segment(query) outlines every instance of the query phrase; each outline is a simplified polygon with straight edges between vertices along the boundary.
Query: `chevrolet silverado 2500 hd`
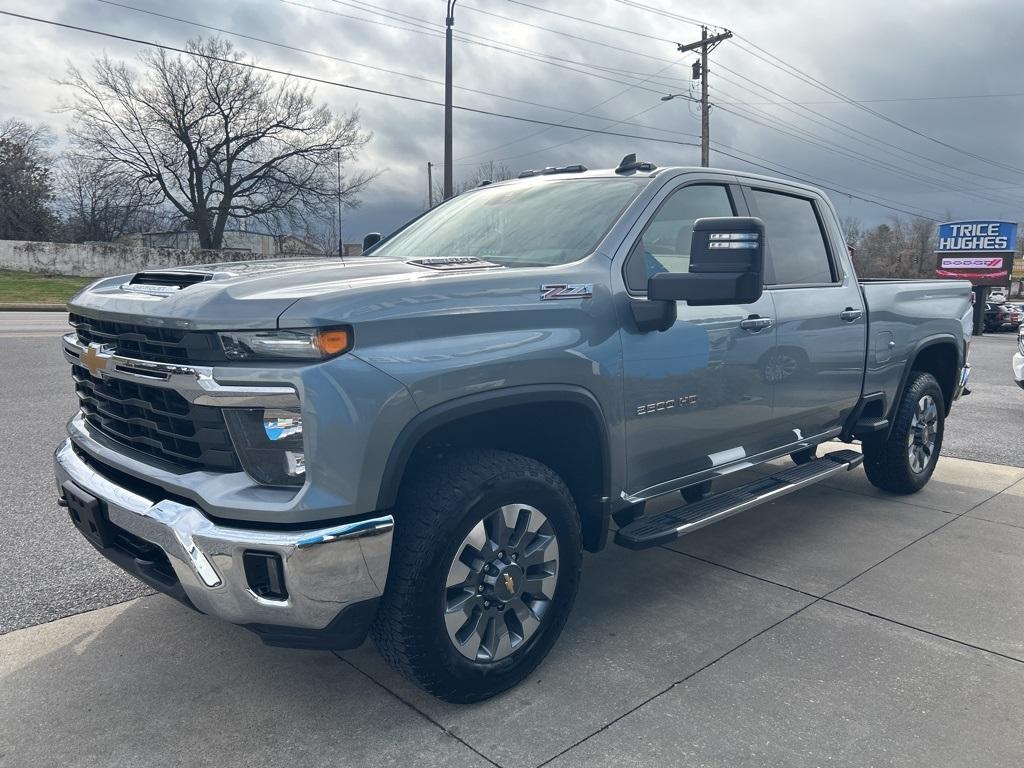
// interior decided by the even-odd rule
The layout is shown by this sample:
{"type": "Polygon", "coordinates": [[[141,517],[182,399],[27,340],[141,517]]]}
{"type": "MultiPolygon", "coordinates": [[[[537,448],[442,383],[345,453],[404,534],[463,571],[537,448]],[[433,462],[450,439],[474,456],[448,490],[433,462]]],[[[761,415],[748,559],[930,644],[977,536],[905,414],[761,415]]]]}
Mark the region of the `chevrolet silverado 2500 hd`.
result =
{"type": "Polygon", "coordinates": [[[360,644],[370,632],[386,660],[435,695],[455,702],[483,699],[522,681],[553,646],[575,599],[584,550],[599,551],[609,538],[629,549],[652,547],[862,464],[872,484],[893,493],[914,493],[929,480],[941,448],[945,417],[967,381],[969,284],[955,281],[857,281],[833,207],[821,191],[798,184],[725,170],[661,168],[627,157],[616,169],[551,168],[461,194],[407,224],[358,259],[282,260],[169,269],[100,280],[73,298],[64,348],[81,406],[55,456],[58,491],[75,525],[99,551],[150,586],[204,613],[244,626],[272,645],[342,649],[360,644]],[[716,479],[789,455],[794,464],[717,493],[716,479]],[[645,502],[671,494],[681,497],[668,512],[644,515],[645,502]],[[817,445],[837,438],[863,446],[817,456],[817,445]]]}

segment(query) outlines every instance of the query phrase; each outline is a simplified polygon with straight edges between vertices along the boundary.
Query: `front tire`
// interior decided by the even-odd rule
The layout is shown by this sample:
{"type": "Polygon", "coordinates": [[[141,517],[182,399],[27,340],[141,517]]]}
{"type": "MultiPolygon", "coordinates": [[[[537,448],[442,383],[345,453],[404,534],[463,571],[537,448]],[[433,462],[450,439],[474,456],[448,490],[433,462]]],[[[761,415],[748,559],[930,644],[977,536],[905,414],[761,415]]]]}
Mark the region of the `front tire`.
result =
{"type": "Polygon", "coordinates": [[[895,410],[894,423],[887,437],[873,436],[863,440],[864,466],[869,481],[878,488],[895,494],[910,494],[919,491],[929,480],[935,468],[941,449],[944,430],[945,406],[942,390],[935,378],[929,373],[914,371],[895,410]]]}
{"type": "Polygon", "coordinates": [[[580,525],[573,498],[564,483],[549,467],[526,457],[494,450],[477,450],[454,455],[422,471],[403,485],[397,506],[395,535],[387,584],[373,632],[374,641],[386,660],[411,680],[439,698],[458,704],[487,699],[517,684],[533,671],[557,640],[574,601],[580,577],[582,550],[580,525]]]}

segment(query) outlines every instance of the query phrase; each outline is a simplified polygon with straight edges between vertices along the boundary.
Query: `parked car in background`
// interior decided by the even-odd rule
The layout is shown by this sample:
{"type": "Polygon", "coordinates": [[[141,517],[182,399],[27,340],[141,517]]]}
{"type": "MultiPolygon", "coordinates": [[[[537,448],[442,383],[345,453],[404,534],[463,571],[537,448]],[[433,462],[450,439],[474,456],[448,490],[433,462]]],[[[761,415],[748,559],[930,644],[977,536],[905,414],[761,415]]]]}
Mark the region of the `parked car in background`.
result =
{"type": "Polygon", "coordinates": [[[1012,359],[1012,368],[1017,385],[1024,390],[1024,328],[1018,329],[1018,339],[1017,350],[1012,359]]]}
{"type": "Polygon", "coordinates": [[[1020,327],[1022,314],[1020,310],[1005,304],[987,302],[984,320],[984,331],[990,332],[1014,330],[1020,327]]]}

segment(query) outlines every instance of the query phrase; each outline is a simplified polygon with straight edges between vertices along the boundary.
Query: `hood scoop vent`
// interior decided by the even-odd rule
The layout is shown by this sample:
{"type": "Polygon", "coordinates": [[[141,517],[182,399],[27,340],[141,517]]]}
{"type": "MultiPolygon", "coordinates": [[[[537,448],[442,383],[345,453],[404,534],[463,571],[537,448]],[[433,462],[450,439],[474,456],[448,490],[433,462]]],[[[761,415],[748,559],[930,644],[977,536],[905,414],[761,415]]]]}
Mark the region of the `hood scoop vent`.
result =
{"type": "Polygon", "coordinates": [[[163,296],[170,295],[196,284],[211,280],[214,274],[207,272],[183,272],[171,271],[163,272],[153,271],[151,272],[141,272],[134,275],[130,281],[121,286],[122,290],[163,296]]]}
{"type": "Polygon", "coordinates": [[[500,268],[502,265],[491,262],[475,257],[432,257],[407,261],[408,264],[441,271],[451,271],[469,269],[492,268],[500,268]]]}

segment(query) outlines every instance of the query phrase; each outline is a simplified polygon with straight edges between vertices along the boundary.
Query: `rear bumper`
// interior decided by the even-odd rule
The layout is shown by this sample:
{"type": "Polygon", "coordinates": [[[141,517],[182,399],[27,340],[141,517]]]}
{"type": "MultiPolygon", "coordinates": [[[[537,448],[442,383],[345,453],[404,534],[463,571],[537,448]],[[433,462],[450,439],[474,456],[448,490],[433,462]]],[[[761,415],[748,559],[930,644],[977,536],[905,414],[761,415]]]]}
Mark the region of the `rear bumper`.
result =
{"type": "Polygon", "coordinates": [[[256,530],[222,526],[209,521],[198,508],[171,499],[153,500],[128,489],[92,466],[67,439],[54,453],[58,490],[67,483],[99,500],[114,543],[104,546],[86,537],[102,554],[151,586],[207,614],[214,615],[257,632],[267,643],[305,647],[350,648],[361,643],[374,615],[376,603],[384,588],[389,564],[394,519],[389,515],[307,530],[256,530]],[[279,562],[286,594],[282,599],[262,597],[253,590],[243,556],[247,553],[265,553],[279,562]],[[151,557],[146,546],[156,548],[151,557]]]}
{"type": "Polygon", "coordinates": [[[1014,354],[1012,361],[1012,369],[1016,382],[1020,387],[1024,388],[1024,354],[1018,352],[1014,354]]]}

